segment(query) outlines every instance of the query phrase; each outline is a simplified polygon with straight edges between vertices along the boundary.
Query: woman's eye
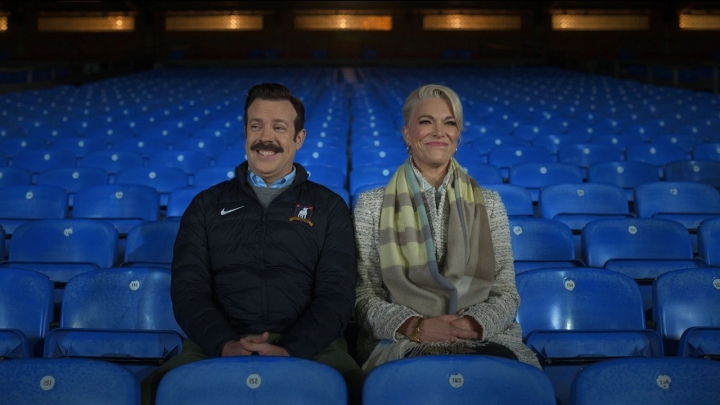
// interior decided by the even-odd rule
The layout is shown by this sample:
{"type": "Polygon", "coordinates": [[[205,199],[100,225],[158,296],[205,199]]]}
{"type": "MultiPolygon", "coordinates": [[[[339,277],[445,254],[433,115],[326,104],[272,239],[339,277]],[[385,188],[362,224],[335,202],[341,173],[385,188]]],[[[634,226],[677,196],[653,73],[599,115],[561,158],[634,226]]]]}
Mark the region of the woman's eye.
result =
{"type": "Polygon", "coordinates": [[[446,121],[446,125],[452,126],[456,126],[457,125],[456,122],[452,121],[448,121],[447,123],[446,121]]]}

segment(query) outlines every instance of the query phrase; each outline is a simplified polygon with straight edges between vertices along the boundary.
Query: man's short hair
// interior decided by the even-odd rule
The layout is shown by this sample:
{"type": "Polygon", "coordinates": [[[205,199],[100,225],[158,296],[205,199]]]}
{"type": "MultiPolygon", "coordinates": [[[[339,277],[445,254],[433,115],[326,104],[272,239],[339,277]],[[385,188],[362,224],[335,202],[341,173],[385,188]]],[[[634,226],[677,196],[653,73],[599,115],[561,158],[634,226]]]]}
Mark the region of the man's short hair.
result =
{"type": "Polygon", "coordinates": [[[273,101],[290,101],[296,112],[296,117],[294,121],[294,130],[296,135],[304,129],[305,115],[305,109],[303,103],[291,93],[289,89],[282,85],[277,83],[262,83],[254,86],[248,91],[244,109],[244,115],[243,119],[246,127],[247,123],[247,112],[250,105],[257,99],[273,101]]]}

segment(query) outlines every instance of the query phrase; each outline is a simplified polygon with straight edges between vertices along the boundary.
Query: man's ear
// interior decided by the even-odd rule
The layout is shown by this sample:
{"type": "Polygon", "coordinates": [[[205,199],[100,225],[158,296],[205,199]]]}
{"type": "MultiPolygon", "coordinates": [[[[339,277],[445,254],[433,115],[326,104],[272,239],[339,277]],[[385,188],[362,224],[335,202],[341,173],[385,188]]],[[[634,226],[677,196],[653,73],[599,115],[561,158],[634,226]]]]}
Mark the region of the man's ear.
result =
{"type": "Polygon", "coordinates": [[[306,137],[306,130],[304,129],[295,134],[294,141],[296,145],[296,150],[299,150],[303,144],[306,137]]]}

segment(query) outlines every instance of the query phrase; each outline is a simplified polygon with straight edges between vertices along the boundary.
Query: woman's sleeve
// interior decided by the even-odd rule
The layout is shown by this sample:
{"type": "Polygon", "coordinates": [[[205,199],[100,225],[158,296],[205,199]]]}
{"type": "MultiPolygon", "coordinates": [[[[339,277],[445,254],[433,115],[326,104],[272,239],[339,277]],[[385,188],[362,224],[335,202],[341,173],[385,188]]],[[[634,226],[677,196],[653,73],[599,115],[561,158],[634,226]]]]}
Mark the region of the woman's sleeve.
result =
{"type": "Polygon", "coordinates": [[[395,334],[398,328],[409,318],[420,315],[408,307],[391,302],[389,293],[383,284],[380,267],[379,248],[379,220],[384,192],[381,187],[361,194],[354,210],[354,220],[358,253],[358,282],[356,290],[356,314],[359,325],[376,339],[383,339],[396,341],[395,334]]]}
{"type": "Polygon", "coordinates": [[[490,339],[502,332],[514,322],[520,301],[515,282],[515,274],[510,234],[509,223],[506,210],[497,192],[484,190],[484,196],[487,207],[496,265],[495,274],[495,280],[488,297],[485,301],[472,306],[465,311],[465,315],[472,316],[483,328],[482,340],[490,339]]]}

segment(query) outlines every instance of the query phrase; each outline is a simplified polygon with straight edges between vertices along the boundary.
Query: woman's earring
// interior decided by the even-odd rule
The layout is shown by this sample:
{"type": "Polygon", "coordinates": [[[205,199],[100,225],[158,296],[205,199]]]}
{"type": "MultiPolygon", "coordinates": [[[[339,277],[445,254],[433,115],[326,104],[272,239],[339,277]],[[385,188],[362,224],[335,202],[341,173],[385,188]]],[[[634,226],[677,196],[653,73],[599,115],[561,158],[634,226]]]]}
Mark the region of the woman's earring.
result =
{"type": "Polygon", "coordinates": [[[409,144],[406,144],[406,151],[409,156],[411,153],[411,149],[409,144]]]}

